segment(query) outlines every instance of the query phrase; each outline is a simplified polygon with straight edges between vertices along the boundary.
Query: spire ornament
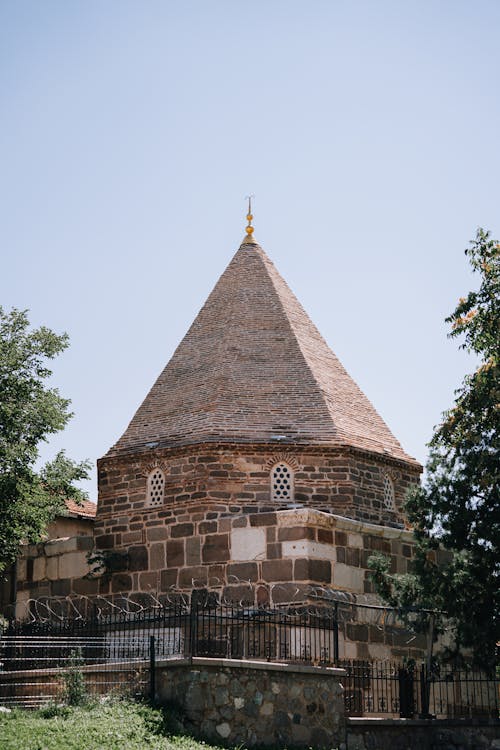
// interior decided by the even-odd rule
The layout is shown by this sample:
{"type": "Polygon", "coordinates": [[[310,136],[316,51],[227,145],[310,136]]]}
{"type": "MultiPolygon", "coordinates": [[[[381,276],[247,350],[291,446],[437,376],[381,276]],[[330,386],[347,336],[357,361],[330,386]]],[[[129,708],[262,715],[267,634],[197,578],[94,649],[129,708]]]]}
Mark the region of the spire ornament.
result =
{"type": "Polygon", "coordinates": [[[255,240],[253,236],[254,228],[252,225],[253,216],[251,202],[254,195],[250,195],[245,197],[248,201],[248,210],[246,218],[248,223],[245,229],[246,234],[243,240],[242,244],[256,244],[255,240]]]}

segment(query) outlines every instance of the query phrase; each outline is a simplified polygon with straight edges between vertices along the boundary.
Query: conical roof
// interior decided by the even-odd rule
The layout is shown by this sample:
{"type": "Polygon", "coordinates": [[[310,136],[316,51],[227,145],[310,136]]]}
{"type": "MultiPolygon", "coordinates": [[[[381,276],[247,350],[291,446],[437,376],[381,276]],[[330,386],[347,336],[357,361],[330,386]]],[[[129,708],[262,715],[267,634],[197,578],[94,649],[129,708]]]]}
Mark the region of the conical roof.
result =
{"type": "Polygon", "coordinates": [[[208,441],[294,443],[344,445],[387,454],[399,459],[410,460],[387,426],[330,349],[298,301],[263,250],[252,238],[240,246],[184,338],[110,454],[133,451],[154,442],[164,447],[208,441]]]}

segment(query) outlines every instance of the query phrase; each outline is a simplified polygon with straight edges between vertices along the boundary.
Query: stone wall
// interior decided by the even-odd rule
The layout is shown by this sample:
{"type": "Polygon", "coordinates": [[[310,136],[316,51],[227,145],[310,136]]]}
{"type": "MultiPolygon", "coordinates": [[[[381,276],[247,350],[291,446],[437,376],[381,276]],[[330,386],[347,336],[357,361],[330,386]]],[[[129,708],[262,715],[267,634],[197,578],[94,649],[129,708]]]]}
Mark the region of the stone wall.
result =
{"type": "Polygon", "coordinates": [[[97,581],[90,581],[85,578],[91,569],[87,559],[89,553],[93,548],[93,537],[85,535],[65,538],[54,539],[34,545],[28,545],[22,548],[16,567],[17,580],[16,585],[17,593],[15,611],[15,617],[23,620],[26,616],[30,600],[93,593],[97,590],[98,585],[97,581]]]}
{"type": "Polygon", "coordinates": [[[53,539],[64,538],[72,536],[93,536],[94,530],[94,517],[76,517],[72,514],[58,516],[48,527],[46,535],[48,539],[53,539]]]}
{"type": "Polygon", "coordinates": [[[205,587],[219,591],[226,600],[271,605],[300,601],[311,591],[311,585],[360,594],[370,594],[374,591],[369,579],[368,558],[378,550],[391,557],[393,569],[398,572],[406,572],[410,569],[413,552],[412,533],[406,530],[368,524],[308,508],[259,512],[250,507],[246,514],[228,512],[213,505],[208,507],[186,508],[176,516],[173,511],[155,511],[156,519],[138,521],[138,530],[132,532],[134,543],[127,544],[131,538],[128,532],[102,536],[97,532],[96,543],[105,545],[104,550],[123,550],[123,568],[101,583],[100,593],[104,595],[153,591],[159,594],[205,587]]]}
{"type": "MultiPolygon", "coordinates": [[[[105,573],[88,577],[87,553],[92,549],[91,537],[57,540],[25,549],[17,569],[17,611],[20,616],[27,601],[43,597],[94,596],[119,599],[128,596],[140,602],[152,594],[161,600],[179,592],[189,596],[196,588],[214,590],[223,602],[268,607],[301,603],[331,591],[344,592],[355,602],[358,596],[375,599],[367,561],[376,550],[389,555],[393,571],[404,573],[411,568],[413,553],[412,534],[404,528],[400,507],[407,487],[418,479],[419,465],[351,448],[253,445],[211,444],[106,457],[99,462],[99,504],[94,529],[94,552],[101,555],[105,573]],[[271,502],[271,470],[278,462],[285,462],[293,473],[293,502],[271,502]],[[162,471],[164,498],[152,507],[147,506],[148,478],[157,469],[162,471]],[[390,511],[383,497],[388,476],[395,490],[395,509],[390,511]]],[[[421,657],[425,644],[392,631],[380,631],[367,617],[341,625],[340,656],[347,658],[421,657]]]]}
{"type": "Polygon", "coordinates": [[[394,569],[405,573],[412,555],[411,534],[405,533],[400,508],[407,487],[418,479],[418,466],[351,449],[287,447],[286,451],[277,451],[269,446],[218,445],[149,452],[145,454],[100,459],[99,466],[99,500],[95,531],[96,548],[102,551],[121,550],[128,561],[99,592],[104,595],[153,591],[159,593],[203,587],[219,590],[225,598],[250,600],[260,604],[282,604],[301,594],[311,583],[359,593],[372,593],[365,562],[376,549],[393,556],[394,569]],[[283,460],[294,472],[293,502],[271,502],[271,467],[283,460]],[[147,507],[147,478],[156,467],[164,473],[164,499],[155,507],[147,507]],[[384,480],[390,475],[395,492],[396,510],[390,511],[384,501],[384,480]]]}
{"type": "Polygon", "coordinates": [[[500,722],[492,720],[491,722],[468,720],[400,720],[378,719],[347,719],[347,750],[407,750],[498,750],[500,746],[500,722]]]}
{"type": "Polygon", "coordinates": [[[397,460],[381,454],[365,452],[351,448],[340,448],[287,446],[285,451],[270,445],[219,444],[215,443],[101,458],[98,464],[99,500],[98,509],[99,546],[133,543],[132,533],[140,530],[138,524],[144,519],[149,527],[159,519],[172,524],[181,508],[193,512],[212,504],[217,512],[240,514],[260,508],[274,511],[290,507],[289,503],[271,503],[270,469],[279,462],[285,461],[294,472],[294,503],[364,521],[391,526],[404,524],[401,507],[407,487],[419,480],[420,468],[419,464],[397,460]],[[147,476],[156,467],[161,468],[165,476],[165,500],[161,509],[146,507],[147,476]],[[394,489],[396,510],[389,509],[384,500],[384,479],[390,476],[394,489]]]}
{"type": "Polygon", "coordinates": [[[315,510],[299,509],[274,512],[250,512],[246,515],[216,513],[209,510],[196,521],[196,514],[178,517],[174,524],[144,527],[144,543],[104,551],[111,555],[113,570],[90,579],[84,577],[90,569],[86,558],[93,541],[88,537],[57,540],[26,548],[18,566],[17,616],[26,615],[26,601],[45,597],[90,596],[97,594],[110,598],[130,597],[146,605],[150,593],[161,600],[182,591],[189,595],[195,589],[209,589],[216,592],[222,601],[267,607],[321,600],[334,592],[349,602],[341,610],[339,641],[340,658],[377,659],[423,658],[426,646],[425,637],[410,634],[395,623],[381,627],[378,612],[362,606],[363,602],[375,602],[366,561],[374,551],[382,551],[391,557],[393,570],[403,573],[410,569],[413,552],[411,532],[405,530],[368,524],[315,510]]]}
{"type": "Polygon", "coordinates": [[[157,697],[161,703],[174,704],[180,711],[185,729],[203,739],[233,745],[330,748],[339,746],[345,742],[345,728],[343,691],[339,681],[344,670],[260,662],[207,659],[197,658],[193,662],[159,663],[157,675],[157,697]]]}

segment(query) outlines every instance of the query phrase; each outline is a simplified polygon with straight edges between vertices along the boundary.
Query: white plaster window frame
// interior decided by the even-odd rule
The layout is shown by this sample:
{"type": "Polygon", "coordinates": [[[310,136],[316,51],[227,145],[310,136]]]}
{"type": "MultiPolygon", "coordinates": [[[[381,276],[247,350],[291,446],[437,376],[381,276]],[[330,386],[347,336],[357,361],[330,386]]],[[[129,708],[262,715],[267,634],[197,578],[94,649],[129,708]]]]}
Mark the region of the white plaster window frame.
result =
{"type": "Polygon", "coordinates": [[[388,510],[392,511],[396,511],[395,491],[394,482],[388,473],[384,472],[383,477],[383,495],[384,507],[388,510]]]}
{"type": "Polygon", "coordinates": [[[146,507],[151,508],[155,508],[163,506],[165,499],[165,472],[159,467],[154,467],[149,473],[147,479],[146,507]]]}
{"type": "Polygon", "coordinates": [[[274,502],[281,502],[294,503],[294,469],[285,461],[281,460],[272,466],[270,473],[270,482],[271,500],[274,502]],[[281,493],[284,489],[275,489],[275,484],[284,484],[284,481],[278,481],[283,478],[278,476],[277,472],[284,467],[288,473],[287,485],[288,487],[288,495],[277,494],[277,491],[281,493]]]}

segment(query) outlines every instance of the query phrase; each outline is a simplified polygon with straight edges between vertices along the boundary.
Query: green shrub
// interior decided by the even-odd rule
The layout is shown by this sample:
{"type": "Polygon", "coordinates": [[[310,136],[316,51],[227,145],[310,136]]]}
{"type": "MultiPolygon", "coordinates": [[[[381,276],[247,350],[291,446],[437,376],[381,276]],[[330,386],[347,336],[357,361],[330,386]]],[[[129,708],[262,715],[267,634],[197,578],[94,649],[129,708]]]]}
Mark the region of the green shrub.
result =
{"type": "Polygon", "coordinates": [[[61,677],[63,684],[63,700],[70,706],[80,706],[84,705],[88,702],[89,697],[85,682],[85,678],[82,669],[84,662],[81,649],[75,649],[70,652],[68,661],[68,665],[61,677]]]}

